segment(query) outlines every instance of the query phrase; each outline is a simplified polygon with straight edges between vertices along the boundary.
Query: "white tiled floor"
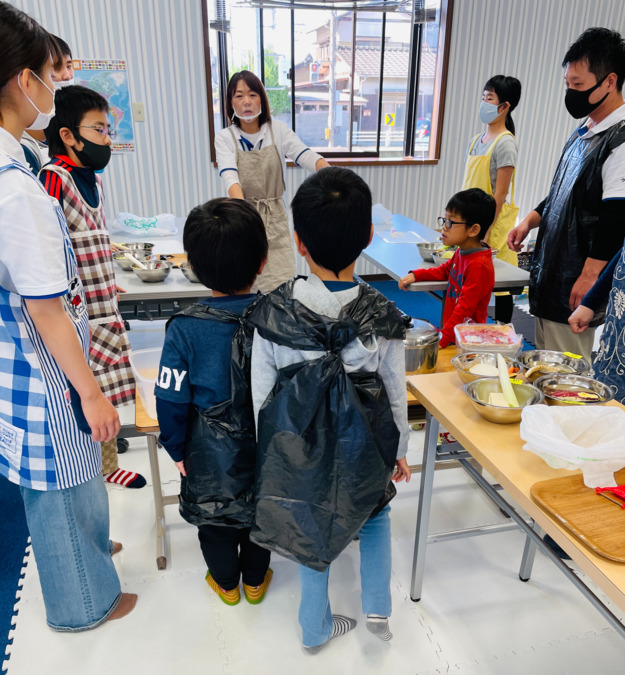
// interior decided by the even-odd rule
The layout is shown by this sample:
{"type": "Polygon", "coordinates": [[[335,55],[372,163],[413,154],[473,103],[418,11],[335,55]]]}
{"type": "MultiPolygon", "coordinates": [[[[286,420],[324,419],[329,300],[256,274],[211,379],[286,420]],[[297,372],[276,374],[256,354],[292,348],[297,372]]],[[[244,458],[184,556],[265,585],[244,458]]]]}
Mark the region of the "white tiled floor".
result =
{"type": "MultiPolygon", "coordinates": [[[[83,634],[57,634],[46,628],[35,562],[29,556],[8,668],[9,675],[126,673],[238,675],[344,673],[456,673],[505,674],[623,673],[625,643],[544,556],[538,554],[531,581],[519,582],[518,570],[524,539],[518,531],[429,544],[423,599],[415,604],[408,598],[419,475],[408,486],[401,486],[393,505],[393,642],[384,645],[367,632],[363,624],[313,657],[301,652],[297,620],[298,586],[295,565],[276,556],[271,564],[276,574],[266,600],[256,608],[243,603],[233,608],[221,604],[204,582],[205,571],[194,528],[182,521],[175,507],[168,507],[169,569],[159,573],[155,564],[155,530],[150,486],[138,491],[110,488],[111,534],[126,546],[115,561],[125,590],[140,594],[136,610],[124,619],[83,634]]],[[[502,520],[500,512],[473,486],[460,468],[436,472],[431,531],[438,531],[502,520]]],[[[360,618],[357,544],[352,544],[332,566],[331,593],[334,611],[360,618]]],[[[124,458],[124,465],[149,475],[145,442],[135,438],[124,458]]],[[[161,463],[166,492],[176,492],[177,483],[174,466],[162,452],[161,463]]],[[[423,433],[413,433],[410,462],[418,462],[423,433]]]]}
{"type": "MultiPolygon", "coordinates": [[[[295,565],[278,557],[273,558],[274,580],[264,603],[253,608],[244,601],[231,609],[220,602],[204,582],[205,569],[194,528],[182,521],[175,507],[167,507],[169,568],[159,573],[155,565],[156,547],[151,485],[139,491],[110,487],[111,536],[126,546],[114,560],[126,591],[139,593],[139,602],[132,615],[83,634],[59,634],[47,629],[35,563],[29,555],[8,665],[8,675],[97,675],[149,673],[156,675],[214,675],[403,674],[473,673],[485,675],[619,674],[625,672],[625,642],[544,556],[538,553],[531,581],[520,583],[517,574],[525,538],[517,531],[429,544],[423,598],[418,604],[410,600],[409,591],[419,475],[408,485],[402,484],[392,506],[393,565],[392,592],[394,609],[390,625],[395,636],[389,645],[368,634],[362,621],[353,632],[333,642],[315,657],[302,653],[297,619],[298,587],[295,565]]],[[[436,471],[431,531],[436,532],[504,520],[501,514],[459,469],[436,471]]],[[[333,611],[360,618],[357,544],[352,544],[333,565],[330,584],[333,611]]],[[[149,475],[145,439],[132,439],[130,450],[120,458],[124,467],[149,475]]],[[[177,475],[172,461],[160,450],[162,478],[166,493],[177,492],[177,475]]],[[[419,463],[424,432],[412,432],[409,462],[419,463]]],[[[138,345],[139,330],[130,332],[134,346],[150,346],[151,338],[138,345]]],[[[157,335],[163,324],[144,327],[157,335]]]]}

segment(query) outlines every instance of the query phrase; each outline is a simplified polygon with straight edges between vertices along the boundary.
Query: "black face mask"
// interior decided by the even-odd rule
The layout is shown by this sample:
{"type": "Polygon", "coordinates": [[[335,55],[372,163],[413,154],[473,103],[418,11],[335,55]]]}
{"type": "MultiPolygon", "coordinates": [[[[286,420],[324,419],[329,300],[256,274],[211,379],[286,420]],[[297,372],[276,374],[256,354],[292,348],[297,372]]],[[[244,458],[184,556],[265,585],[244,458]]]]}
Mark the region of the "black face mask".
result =
{"type": "Polygon", "coordinates": [[[74,151],[81,163],[95,171],[99,171],[105,168],[110,161],[111,153],[111,148],[107,145],[99,145],[88,140],[75,133],[76,139],[83,142],[83,149],[79,151],[74,147],[74,151]]]}
{"type": "Polygon", "coordinates": [[[602,104],[608,96],[609,92],[596,103],[589,103],[589,96],[603,83],[607,76],[605,76],[594,86],[588,89],[580,91],[569,88],[566,92],[565,97],[565,105],[570,115],[575,119],[579,119],[587,116],[602,104]]]}

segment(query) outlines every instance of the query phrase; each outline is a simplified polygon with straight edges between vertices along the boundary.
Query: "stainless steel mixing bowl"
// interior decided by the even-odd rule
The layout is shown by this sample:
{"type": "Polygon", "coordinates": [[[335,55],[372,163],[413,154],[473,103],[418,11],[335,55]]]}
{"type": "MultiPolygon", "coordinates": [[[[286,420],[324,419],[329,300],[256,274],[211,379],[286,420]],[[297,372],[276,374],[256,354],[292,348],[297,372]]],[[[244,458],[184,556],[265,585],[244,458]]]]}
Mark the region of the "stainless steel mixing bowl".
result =
{"type": "Polygon", "coordinates": [[[501,392],[501,387],[497,378],[481,378],[465,384],[464,391],[476,411],[486,420],[500,424],[520,423],[523,408],[530,405],[539,404],[545,400],[542,392],[534,386],[529,384],[513,384],[512,386],[519,403],[519,407],[509,407],[497,406],[487,403],[490,393],[501,392]]]}
{"type": "Polygon", "coordinates": [[[153,283],[163,281],[165,280],[171,271],[172,263],[165,261],[150,261],[145,263],[148,269],[143,269],[135,265],[132,267],[132,271],[144,282],[153,283]]]}

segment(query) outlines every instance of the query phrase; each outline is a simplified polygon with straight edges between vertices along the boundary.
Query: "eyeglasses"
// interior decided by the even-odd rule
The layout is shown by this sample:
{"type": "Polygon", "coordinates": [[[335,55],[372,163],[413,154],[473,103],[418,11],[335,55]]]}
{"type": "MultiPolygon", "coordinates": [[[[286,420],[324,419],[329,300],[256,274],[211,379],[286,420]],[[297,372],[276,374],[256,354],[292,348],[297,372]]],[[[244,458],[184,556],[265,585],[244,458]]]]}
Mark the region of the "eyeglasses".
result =
{"type": "Polygon", "coordinates": [[[78,125],[78,128],[87,128],[96,130],[99,133],[104,136],[108,136],[112,139],[117,138],[117,131],[114,129],[110,129],[110,127],[89,126],[83,125],[78,125]]]}
{"type": "Polygon", "coordinates": [[[469,223],[461,221],[452,221],[451,219],[444,217],[437,217],[437,223],[439,227],[449,230],[451,229],[453,225],[458,224],[469,225],[469,223]]]}

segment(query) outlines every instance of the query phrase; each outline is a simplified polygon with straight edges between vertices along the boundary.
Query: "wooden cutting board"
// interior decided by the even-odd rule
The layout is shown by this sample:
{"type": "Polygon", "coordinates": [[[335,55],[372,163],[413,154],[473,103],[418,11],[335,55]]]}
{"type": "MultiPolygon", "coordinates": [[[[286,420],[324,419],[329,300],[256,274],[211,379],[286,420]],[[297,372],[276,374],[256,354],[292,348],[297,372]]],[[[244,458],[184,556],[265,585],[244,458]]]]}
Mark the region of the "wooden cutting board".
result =
{"type": "MultiPolygon", "coordinates": [[[[625,510],[596,493],[594,489],[588,488],[584,485],[581,473],[569,476],[538,482],[531,487],[531,496],[537,504],[584,544],[603,557],[619,562],[625,562],[625,510]]],[[[625,485],[625,468],[615,473],[617,485],[625,485]]]]}

